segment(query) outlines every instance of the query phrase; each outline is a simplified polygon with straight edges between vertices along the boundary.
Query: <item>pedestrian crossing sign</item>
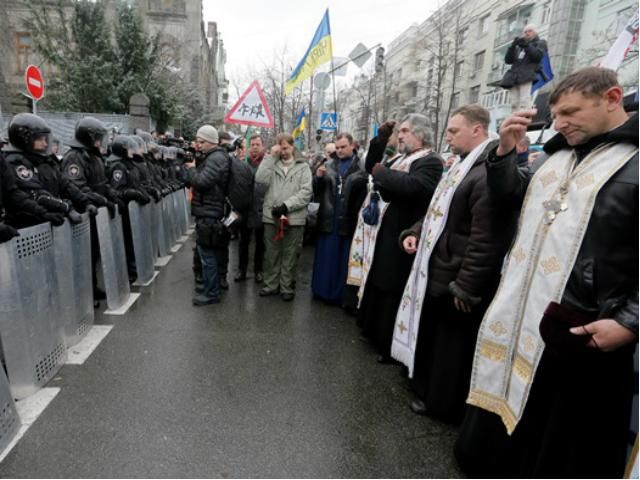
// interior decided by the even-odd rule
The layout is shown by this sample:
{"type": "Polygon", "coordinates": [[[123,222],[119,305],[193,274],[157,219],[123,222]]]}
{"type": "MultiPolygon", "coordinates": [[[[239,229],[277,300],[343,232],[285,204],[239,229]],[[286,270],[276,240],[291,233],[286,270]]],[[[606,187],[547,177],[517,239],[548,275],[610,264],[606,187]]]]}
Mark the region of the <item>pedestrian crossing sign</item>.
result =
{"type": "Polygon", "coordinates": [[[336,112],[322,112],[321,116],[320,127],[321,130],[330,131],[337,131],[337,117],[336,112]]]}

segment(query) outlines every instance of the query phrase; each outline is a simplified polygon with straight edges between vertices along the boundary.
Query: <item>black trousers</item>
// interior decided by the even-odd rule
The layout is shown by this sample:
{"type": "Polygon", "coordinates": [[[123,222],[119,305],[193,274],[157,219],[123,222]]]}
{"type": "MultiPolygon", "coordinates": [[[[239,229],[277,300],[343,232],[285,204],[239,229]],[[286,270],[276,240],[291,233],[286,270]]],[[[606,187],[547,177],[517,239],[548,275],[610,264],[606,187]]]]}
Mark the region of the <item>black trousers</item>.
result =
{"type": "Polygon", "coordinates": [[[252,235],[255,235],[254,268],[254,273],[261,272],[263,271],[263,264],[265,248],[264,237],[264,229],[263,225],[252,229],[244,224],[240,227],[239,236],[239,271],[247,273],[249,259],[249,249],[252,235]]]}

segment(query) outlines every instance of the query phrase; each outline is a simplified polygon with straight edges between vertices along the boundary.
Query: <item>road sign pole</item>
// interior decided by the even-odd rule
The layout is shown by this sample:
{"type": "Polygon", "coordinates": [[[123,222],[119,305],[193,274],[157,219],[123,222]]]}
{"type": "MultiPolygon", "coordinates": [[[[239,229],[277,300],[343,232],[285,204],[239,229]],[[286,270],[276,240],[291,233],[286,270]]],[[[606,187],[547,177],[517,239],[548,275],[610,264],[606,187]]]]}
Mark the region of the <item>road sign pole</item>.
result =
{"type": "Polygon", "coordinates": [[[37,100],[36,100],[32,98],[32,112],[34,115],[37,114],[37,100]]]}

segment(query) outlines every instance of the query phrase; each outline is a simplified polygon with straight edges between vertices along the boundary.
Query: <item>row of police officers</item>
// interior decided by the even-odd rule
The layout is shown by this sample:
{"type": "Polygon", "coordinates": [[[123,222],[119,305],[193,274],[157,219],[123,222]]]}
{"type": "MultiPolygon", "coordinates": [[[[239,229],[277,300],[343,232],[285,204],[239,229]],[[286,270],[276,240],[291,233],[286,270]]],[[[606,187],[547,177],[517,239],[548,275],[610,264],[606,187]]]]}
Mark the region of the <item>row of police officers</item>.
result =
{"type": "Polygon", "coordinates": [[[8,130],[8,144],[0,152],[0,244],[20,234],[17,230],[47,222],[59,227],[67,218],[72,225],[82,222],[81,213],[90,213],[91,225],[94,302],[104,298],[104,293],[98,288],[96,280],[96,265],[99,257],[95,216],[99,207],[106,207],[112,219],[119,212],[123,217],[123,229],[130,282],[136,279],[134,256],[127,204],[133,201],[142,205],[152,202],[160,202],[163,197],[184,187],[182,165],[185,155],[184,149],[157,145],[150,133],[140,131],[135,135],[117,135],[110,140],[107,125],[92,117],[85,117],[78,122],[69,149],[61,160],[52,152],[52,131],[43,119],[34,114],[22,113],[12,118],[8,130]]]}

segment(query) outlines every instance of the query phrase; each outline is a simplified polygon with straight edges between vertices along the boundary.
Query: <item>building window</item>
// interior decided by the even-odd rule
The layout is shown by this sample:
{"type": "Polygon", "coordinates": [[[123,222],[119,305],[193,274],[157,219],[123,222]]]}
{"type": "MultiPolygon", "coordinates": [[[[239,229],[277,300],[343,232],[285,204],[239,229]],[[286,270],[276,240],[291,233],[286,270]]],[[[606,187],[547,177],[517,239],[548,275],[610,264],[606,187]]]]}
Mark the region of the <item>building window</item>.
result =
{"type": "Polygon", "coordinates": [[[458,31],[457,43],[458,47],[460,47],[466,44],[466,42],[468,35],[468,28],[464,28],[458,31]]]}
{"type": "Polygon", "coordinates": [[[459,107],[460,103],[460,92],[457,92],[453,94],[451,98],[451,108],[454,109],[459,107]]]}
{"type": "Polygon", "coordinates": [[[478,33],[478,37],[480,37],[488,33],[489,29],[489,22],[490,14],[489,14],[479,19],[478,33]]]}
{"type": "Polygon", "coordinates": [[[462,74],[463,66],[464,62],[462,61],[458,62],[457,62],[454,69],[454,75],[456,79],[460,79],[462,78],[462,74]]]}
{"type": "Polygon", "coordinates": [[[27,32],[16,32],[16,70],[18,74],[24,73],[24,72],[29,64],[29,57],[31,42],[30,34],[27,32]]]}
{"type": "Polygon", "coordinates": [[[469,103],[478,103],[479,99],[480,87],[479,85],[475,86],[470,89],[469,98],[469,103]]]}
{"type": "Polygon", "coordinates": [[[545,25],[549,22],[550,18],[551,8],[551,2],[546,2],[543,6],[541,20],[541,25],[545,25]]]}
{"type": "Polygon", "coordinates": [[[474,72],[480,72],[483,68],[484,65],[485,51],[484,51],[477,53],[474,57],[474,72]]]}

